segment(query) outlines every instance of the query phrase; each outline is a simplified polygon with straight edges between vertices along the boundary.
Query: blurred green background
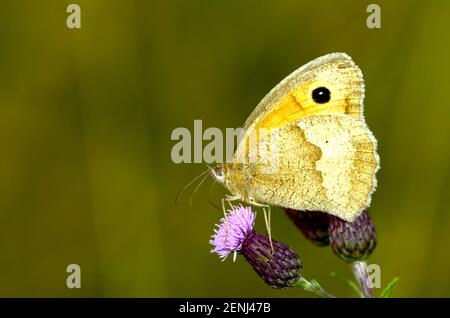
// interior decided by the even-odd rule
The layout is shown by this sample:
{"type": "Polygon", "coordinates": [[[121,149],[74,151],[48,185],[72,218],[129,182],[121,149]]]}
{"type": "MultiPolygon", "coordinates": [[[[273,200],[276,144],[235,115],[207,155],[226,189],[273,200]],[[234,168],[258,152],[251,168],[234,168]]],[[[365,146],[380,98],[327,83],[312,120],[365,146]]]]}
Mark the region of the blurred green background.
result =
{"type": "MultiPolygon", "coordinates": [[[[3,0],[0,9],[0,296],[43,296],[193,297],[270,296],[304,297],[310,295],[298,289],[276,290],[266,286],[243,260],[222,262],[210,253],[209,236],[222,213],[207,202],[211,180],[198,192],[191,209],[188,202],[190,194],[177,206],[173,203],[177,192],[205,167],[192,164],[175,165],[171,160],[171,131],[177,127],[193,128],[193,119],[202,119],[204,127],[239,127],[264,95],[287,74],[312,59],[330,52],[343,51],[351,55],[364,72],[366,83],[365,118],[378,140],[382,165],[371,211],[378,232],[379,244],[369,262],[381,264],[383,286],[396,275],[402,277],[394,296],[409,297],[450,297],[450,100],[449,96],[450,78],[450,1],[375,1],[381,5],[382,29],[368,29],[366,8],[372,1],[323,1],[193,0],[189,1],[103,0],[46,1],[3,0]],[[81,5],[82,30],[69,30],[66,26],[66,7],[71,1],[81,5]],[[71,290],[66,287],[66,266],[72,263],[80,264],[82,272],[82,289],[71,290]]],[[[329,276],[333,270],[351,276],[350,268],[331,253],[330,248],[318,248],[307,242],[277,208],[272,215],[272,231],[275,238],[292,246],[303,258],[305,276],[317,278],[325,288],[341,296],[352,296],[350,289],[340,280],[329,276]]],[[[211,200],[218,203],[224,191],[215,186],[211,200]]]]}

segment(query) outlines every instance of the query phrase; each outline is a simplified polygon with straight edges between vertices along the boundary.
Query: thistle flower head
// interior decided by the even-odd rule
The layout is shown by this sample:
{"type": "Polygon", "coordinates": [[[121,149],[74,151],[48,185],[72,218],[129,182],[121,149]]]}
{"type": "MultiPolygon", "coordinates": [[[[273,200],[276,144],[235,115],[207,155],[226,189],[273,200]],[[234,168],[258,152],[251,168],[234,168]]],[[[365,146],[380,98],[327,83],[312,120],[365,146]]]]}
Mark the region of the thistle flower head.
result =
{"type": "Polygon", "coordinates": [[[238,206],[225,217],[221,219],[210,241],[214,247],[211,252],[218,254],[220,258],[225,259],[230,253],[234,253],[234,259],[238,253],[242,254],[258,275],[269,285],[278,288],[293,286],[301,277],[302,264],[298,255],[287,245],[273,240],[272,245],[268,237],[259,233],[254,230],[255,213],[248,207],[238,206]]]}
{"type": "Polygon", "coordinates": [[[214,230],[214,234],[209,242],[214,246],[213,250],[210,252],[216,253],[224,260],[231,253],[237,254],[241,249],[244,242],[248,236],[253,230],[254,223],[256,215],[251,209],[250,207],[244,207],[241,205],[230,211],[229,212],[226,217],[220,219],[220,224],[216,224],[217,228],[214,230]]]}
{"type": "Polygon", "coordinates": [[[336,217],[331,217],[330,222],[329,231],[331,247],[336,255],[345,261],[350,263],[367,259],[376,247],[376,234],[375,227],[367,211],[363,211],[353,222],[347,222],[336,217]]]}
{"type": "Polygon", "coordinates": [[[268,237],[252,230],[242,247],[241,253],[259,276],[269,285],[276,288],[280,288],[293,286],[301,277],[302,263],[300,258],[295,251],[286,244],[273,240],[273,251],[271,248],[270,241],[268,237]]]}

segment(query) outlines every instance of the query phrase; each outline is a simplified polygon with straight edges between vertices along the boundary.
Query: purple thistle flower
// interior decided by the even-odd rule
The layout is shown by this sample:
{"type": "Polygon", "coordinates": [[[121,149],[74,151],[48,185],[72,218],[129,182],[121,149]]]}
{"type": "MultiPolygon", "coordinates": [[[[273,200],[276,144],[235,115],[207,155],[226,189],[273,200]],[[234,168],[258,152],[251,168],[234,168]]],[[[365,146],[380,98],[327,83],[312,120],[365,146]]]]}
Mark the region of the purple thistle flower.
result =
{"type": "Polygon", "coordinates": [[[273,240],[273,245],[274,249],[272,252],[270,241],[268,237],[256,232],[253,228],[256,214],[248,207],[238,206],[234,210],[230,211],[226,218],[222,218],[210,242],[214,247],[211,252],[216,253],[224,260],[230,253],[234,253],[234,260],[238,253],[242,254],[258,275],[268,284],[274,287],[279,288],[293,286],[301,277],[302,262],[296,253],[288,245],[273,240]]]}
{"type": "Polygon", "coordinates": [[[218,228],[214,230],[215,233],[210,241],[210,242],[215,248],[210,252],[217,253],[222,260],[225,260],[230,253],[234,253],[234,259],[240,250],[247,236],[252,232],[256,215],[251,209],[250,207],[244,207],[240,204],[236,209],[229,212],[226,218],[220,218],[220,224],[215,224],[218,228]]]}

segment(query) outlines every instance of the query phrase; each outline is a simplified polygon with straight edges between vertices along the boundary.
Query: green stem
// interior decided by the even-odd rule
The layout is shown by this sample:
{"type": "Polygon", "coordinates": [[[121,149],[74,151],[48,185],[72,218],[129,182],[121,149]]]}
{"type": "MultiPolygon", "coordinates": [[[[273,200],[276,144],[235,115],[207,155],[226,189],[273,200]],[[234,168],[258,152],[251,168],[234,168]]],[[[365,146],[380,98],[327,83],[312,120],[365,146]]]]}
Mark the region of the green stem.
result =
{"type": "Polygon", "coordinates": [[[303,277],[301,277],[294,286],[300,287],[301,288],[306,291],[311,292],[323,298],[336,298],[335,296],[323,289],[317,281],[313,279],[313,280],[309,281],[303,277]]]}
{"type": "Polygon", "coordinates": [[[368,275],[367,266],[366,262],[360,261],[356,261],[351,264],[353,273],[361,289],[362,294],[362,298],[372,298],[374,297],[372,287],[371,289],[368,285],[368,280],[369,276],[368,275]]]}

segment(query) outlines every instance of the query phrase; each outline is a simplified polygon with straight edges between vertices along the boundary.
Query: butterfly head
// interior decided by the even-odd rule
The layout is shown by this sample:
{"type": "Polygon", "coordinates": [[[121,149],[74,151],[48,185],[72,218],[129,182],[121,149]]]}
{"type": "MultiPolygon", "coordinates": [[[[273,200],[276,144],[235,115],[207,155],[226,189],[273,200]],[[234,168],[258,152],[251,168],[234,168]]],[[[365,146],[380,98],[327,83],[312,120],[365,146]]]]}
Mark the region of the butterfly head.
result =
{"type": "Polygon", "coordinates": [[[218,182],[222,184],[225,184],[226,179],[225,176],[225,168],[224,164],[218,164],[218,165],[212,168],[211,169],[211,173],[214,179],[218,182]]]}

